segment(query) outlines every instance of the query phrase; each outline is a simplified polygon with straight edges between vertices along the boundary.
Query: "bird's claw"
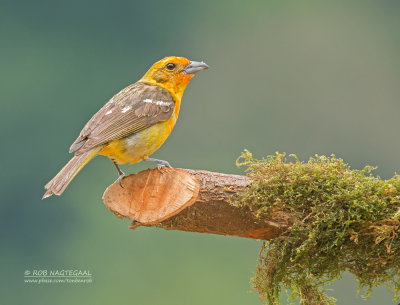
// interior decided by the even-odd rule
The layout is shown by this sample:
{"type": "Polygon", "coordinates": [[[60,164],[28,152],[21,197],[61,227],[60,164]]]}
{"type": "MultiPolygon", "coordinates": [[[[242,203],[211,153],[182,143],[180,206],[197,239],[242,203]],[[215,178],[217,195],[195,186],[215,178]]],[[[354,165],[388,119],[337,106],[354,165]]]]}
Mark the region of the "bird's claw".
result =
{"type": "Polygon", "coordinates": [[[143,159],[144,161],[151,162],[156,162],[157,164],[157,168],[160,173],[163,173],[161,169],[164,167],[167,167],[172,168],[172,167],[169,163],[168,161],[162,160],[151,158],[147,158],[143,159]]]}
{"type": "Polygon", "coordinates": [[[122,179],[126,176],[125,173],[122,172],[118,177],[118,182],[121,187],[122,188],[123,188],[122,181],[122,179]]]}
{"type": "Polygon", "coordinates": [[[173,168],[172,167],[169,163],[169,162],[162,160],[162,162],[160,162],[157,164],[157,168],[160,173],[163,173],[162,170],[163,167],[173,168]]]}
{"type": "Polygon", "coordinates": [[[172,167],[169,163],[169,162],[163,160],[159,160],[162,161],[158,163],[157,166],[158,171],[163,174],[162,168],[165,167],[172,168],[172,167]]]}

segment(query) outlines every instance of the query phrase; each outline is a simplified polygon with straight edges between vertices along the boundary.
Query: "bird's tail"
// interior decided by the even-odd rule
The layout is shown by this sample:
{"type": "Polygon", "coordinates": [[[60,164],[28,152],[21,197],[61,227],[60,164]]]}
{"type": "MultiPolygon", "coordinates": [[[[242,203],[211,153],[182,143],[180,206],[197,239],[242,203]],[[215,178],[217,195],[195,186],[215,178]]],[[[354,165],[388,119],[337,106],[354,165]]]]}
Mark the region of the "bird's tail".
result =
{"type": "Polygon", "coordinates": [[[47,190],[43,196],[42,199],[46,198],[54,194],[57,195],[61,195],[73,179],[84,166],[101,151],[102,147],[98,147],[86,152],[79,155],[75,155],[59,172],[54,178],[45,185],[45,189],[47,190]]]}

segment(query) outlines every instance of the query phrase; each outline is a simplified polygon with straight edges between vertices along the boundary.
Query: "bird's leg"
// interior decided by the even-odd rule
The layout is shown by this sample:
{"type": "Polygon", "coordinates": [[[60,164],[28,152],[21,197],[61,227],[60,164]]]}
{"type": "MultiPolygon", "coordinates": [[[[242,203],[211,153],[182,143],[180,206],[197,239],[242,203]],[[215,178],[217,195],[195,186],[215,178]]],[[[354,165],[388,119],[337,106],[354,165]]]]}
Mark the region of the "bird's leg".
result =
{"type": "Polygon", "coordinates": [[[157,168],[161,173],[161,168],[165,166],[171,168],[173,167],[167,162],[168,161],[158,159],[150,158],[144,158],[143,160],[147,162],[156,162],[157,164],[157,168]]]}
{"type": "Polygon", "coordinates": [[[119,175],[118,177],[118,181],[121,187],[123,187],[122,184],[122,179],[126,176],[124,172],[120,169],[117,163],[113,160],[112,161],[115,166],[117,170],[119,175]]]}

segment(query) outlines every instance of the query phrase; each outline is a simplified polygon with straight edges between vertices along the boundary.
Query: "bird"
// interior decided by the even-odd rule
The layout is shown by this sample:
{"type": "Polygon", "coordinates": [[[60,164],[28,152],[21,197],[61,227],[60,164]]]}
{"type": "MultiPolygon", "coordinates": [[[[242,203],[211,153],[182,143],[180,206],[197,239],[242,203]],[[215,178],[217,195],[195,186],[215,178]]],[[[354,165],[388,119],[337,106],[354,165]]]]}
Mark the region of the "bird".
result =
{"type": "Polygon", "coordinates": [[[156,159],[149,157],[161,146],[171,133],[178,118],[183,94],[190,81],[196,73],[209,68],[204,62],[192,61],[184,57],[170,56],[155,62],[139,81],[128,86],[113,96],[86,124],[75,141],[70,148],[70,152],[75,154],[66,165],[45,186],[46,191],[42,199],[55,195],[61,195],[73,179],[84,166],[97,155],[107,156],[114,164],[118,172],[118,180],[120,185],[125,174],[120,170],[119,165],[128,163],[132,164],[142,161],[156,162],[159,170],[164,166],[171,167],[168,161],[156,159]]]}

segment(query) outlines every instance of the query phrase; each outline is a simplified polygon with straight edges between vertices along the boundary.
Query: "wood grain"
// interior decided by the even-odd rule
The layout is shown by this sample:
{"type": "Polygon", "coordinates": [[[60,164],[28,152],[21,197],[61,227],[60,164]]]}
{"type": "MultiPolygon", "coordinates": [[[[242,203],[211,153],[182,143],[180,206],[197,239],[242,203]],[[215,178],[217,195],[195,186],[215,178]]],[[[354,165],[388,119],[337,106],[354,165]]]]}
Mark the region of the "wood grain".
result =
{"type": "Polygon", "coordinates": [[[122,182],[123,188],[116,182],[107,188],[103,196],[104,204],[119,217],[126,217],[133,220],[131,228],[139,226],[158,227],[168,230],[179,230],[191,232],[207,233],[236,236],[266,240],[278,236],[288,227],[288,220],[281,217],[257,218],[255,214],[246,207],[236,207],[229,203],[230,197],[241,192],[251,181],[247,176],[233,175],[200,170],[163,168],[162,173],[155,169],[150,169],[125,177],[122,182]]]}

